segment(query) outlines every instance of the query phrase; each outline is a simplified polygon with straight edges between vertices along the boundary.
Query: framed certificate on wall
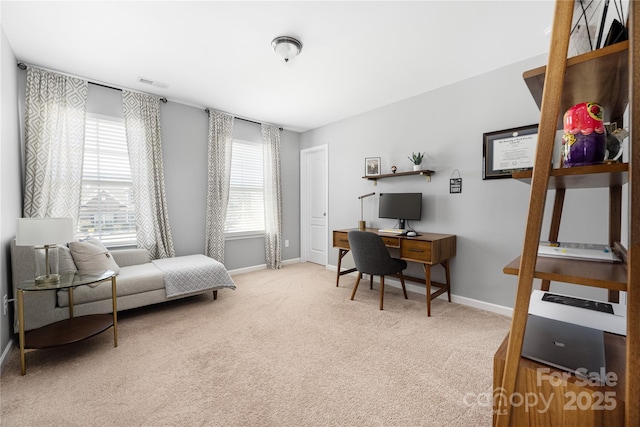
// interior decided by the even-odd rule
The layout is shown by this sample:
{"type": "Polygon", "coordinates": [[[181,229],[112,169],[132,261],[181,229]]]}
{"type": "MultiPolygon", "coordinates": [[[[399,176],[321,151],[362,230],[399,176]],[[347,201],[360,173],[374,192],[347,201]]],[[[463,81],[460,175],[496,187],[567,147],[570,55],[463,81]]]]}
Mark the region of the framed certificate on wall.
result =
{"type": "Polygon", "coordinates": [[[528,170],[532,169],[534,164],[538,135],[538,124],[486,133],[483,134],[483,180],[499,178],[510,178],[513,172],[528,170]]]}

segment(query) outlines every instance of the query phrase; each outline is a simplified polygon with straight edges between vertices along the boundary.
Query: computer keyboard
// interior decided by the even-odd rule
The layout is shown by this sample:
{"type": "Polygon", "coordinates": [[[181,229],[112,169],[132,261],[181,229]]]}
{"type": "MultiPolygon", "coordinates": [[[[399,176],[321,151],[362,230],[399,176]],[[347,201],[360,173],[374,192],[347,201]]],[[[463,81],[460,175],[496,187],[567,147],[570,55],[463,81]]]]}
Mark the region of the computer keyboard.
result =
{"type": "Polygon", "coordinates": [[[406,231],[402,229],[379,229],[378,232],[383,233],[398,234],[402,234],[406,231]]]}
{"type": "Polygon", "coordinates": [[[570,306],[608,313],[613,315],[614,313],[613,306],[608,303],[582,299],[569,296],[552,294],[553,293],[544,293],[542,300],[544,301],[556,303],[570,306]]]}

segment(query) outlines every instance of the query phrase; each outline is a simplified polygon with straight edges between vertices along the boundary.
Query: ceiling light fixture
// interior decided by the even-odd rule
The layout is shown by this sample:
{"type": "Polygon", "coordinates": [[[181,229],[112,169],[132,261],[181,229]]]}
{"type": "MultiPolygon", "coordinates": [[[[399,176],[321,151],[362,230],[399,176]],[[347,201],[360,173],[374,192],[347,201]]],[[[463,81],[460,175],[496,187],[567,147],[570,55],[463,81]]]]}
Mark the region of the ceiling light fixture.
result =
{"type": "Polygon", "coordinates": [[[275,53],[286,63],[287,63],[301,52],[302,48],[302,43],[296,39],[292,37],[286,36],[280,36],[273,39],[272,43],[272,47],[275,53]]]}

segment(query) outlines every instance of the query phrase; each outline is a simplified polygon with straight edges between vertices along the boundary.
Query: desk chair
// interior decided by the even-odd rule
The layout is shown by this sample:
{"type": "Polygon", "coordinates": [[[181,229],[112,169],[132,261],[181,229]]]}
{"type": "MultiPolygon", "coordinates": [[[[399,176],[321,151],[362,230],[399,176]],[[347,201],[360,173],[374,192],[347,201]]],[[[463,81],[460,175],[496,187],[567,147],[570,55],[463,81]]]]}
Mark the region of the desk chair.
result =
{"type": "Polygon", "coordinates": [[[393,275],[398,276],[401,282],[405,300],[408,299],[403,276],[402,271],[408,267],[406,261],[391,257],[381,238],[377,234],[369,232],[352,230],[348,232],[348,238],[350,247],[358,274],[354,288],[350,299],[353,300],[363,274],[378,275],[381,277],[380,282],[380,310],[383,310],[384,280],[385,275],[393,275]]]}

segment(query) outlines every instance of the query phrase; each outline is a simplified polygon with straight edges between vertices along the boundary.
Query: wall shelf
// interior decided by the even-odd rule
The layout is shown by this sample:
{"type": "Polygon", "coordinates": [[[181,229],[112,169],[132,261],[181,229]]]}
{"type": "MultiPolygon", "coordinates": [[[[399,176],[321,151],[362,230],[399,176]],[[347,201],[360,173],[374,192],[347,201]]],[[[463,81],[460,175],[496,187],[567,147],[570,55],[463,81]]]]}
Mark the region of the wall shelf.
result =
{"type": "Polygon", "coordinates": [[[431,177],[435,172],[431,170],[421,170],[419,171],[414,171],[400,172],[388,174],[375,175],[367,176],[363,176],[362,178],[367,180],[374,181],[374,185],[377,185],[377,180],[380,179],[396,177],[403,176],[417,175],[426,176],[427,182],[431,182],[431,177]]]}

